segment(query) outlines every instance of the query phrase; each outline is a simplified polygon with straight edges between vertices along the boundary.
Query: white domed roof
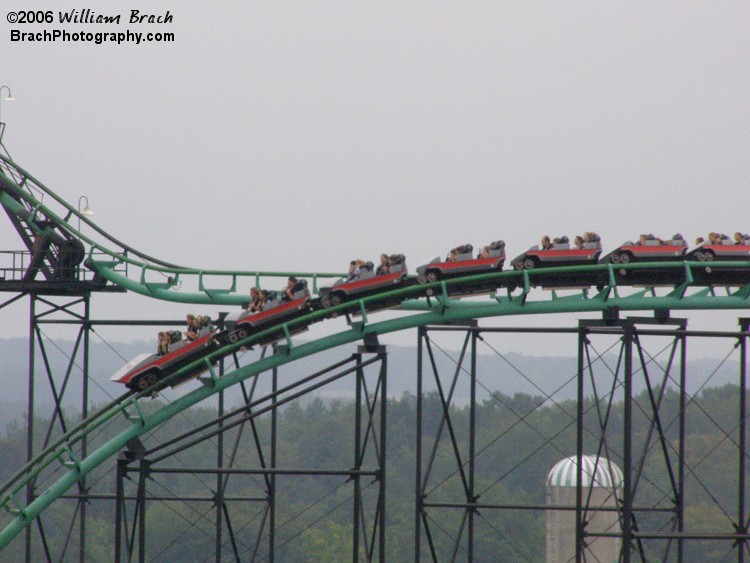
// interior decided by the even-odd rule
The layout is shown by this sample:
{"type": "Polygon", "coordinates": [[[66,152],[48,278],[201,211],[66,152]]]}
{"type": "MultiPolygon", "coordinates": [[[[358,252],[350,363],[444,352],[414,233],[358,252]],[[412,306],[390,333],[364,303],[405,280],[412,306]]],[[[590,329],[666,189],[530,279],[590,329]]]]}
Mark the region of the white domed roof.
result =
{"type": "MultiPolygon", "coordinates": [[[[592,455],[583,455],[582,460],[582,467],[583,487],[590,487],[593,478],[593,487],[617,488],[622,486],[623,476],[621,469],[615,464],[606,458],[592,455]]],[[[556,487],[575,487],[577,482],[577,456],[571,456],[556,463],[547,476],[547,486],[556,487]]]]}

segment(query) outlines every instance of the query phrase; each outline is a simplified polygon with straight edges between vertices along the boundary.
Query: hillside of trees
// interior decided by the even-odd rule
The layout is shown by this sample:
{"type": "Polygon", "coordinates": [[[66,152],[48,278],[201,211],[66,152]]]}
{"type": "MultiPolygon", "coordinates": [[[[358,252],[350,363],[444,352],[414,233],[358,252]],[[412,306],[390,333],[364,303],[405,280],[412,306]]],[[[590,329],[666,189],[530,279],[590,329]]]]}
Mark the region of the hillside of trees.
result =
{"type": "MultiPolygon", "coordinates": [[[[545,479],[554,463],[576,453],[575,401],[554,402],[527,394],[494,393],[477,405],[476,466],[478,501],[485,504],[531,506],[545,504],[545,479]]],[[[732,533],[737,508],[738,426],[739,391],[734,385],[704,389],[688,403],[686,426],[686,531],[732,533]]],[[[339,476],[291,476],[276,478],[276,561],[339,561],[351,558],[353,483],[339,476]]],[[[291,403],[279,414],[277,467],[296,469],[347,469],[353,467],[353,425],[355,409],[352,400],[318,400],[291,403]]],[[[387,561],[413,560],[415,485],[416,397],[407,392],[387,404],[387,561]]],[[[667,456],[676,473],[679,395],[668,388],[661,399],[660,420],[666,441],[662,444],[648,423],[651,399],[646,392],[639,393],[634,407],[633,461],[644,467],[636,495],[637,507],[670,509],[674,504],[667,456]]],[[[152,501],[147,502],[147,561],[211,561],[214,557],[215,508],[212,502],[152,501]]],[[[481,509],[475,517],[475,558],[479,561],[544,561],[545,513],[537,509],[496,510],[481,509]]],[[[227,510],[242,560],[251,560],[257,536],[261,537],[257,561],[266,557],[268,525],[261,529],[266,504],[260,500],[228,501],[227,510]]],[[[427,502],[465,503],[457,457],[444,427],[427,483],[427,502]]],[[[92,500],[87,507],[87,560],[104,562],[113,558],[115,509],[111,500],[92,500]]],[[[622,466],[622,403],[614,403],[610,410],[586,400],[585,453],[597,453],[599,414],[608,417],[605,454],[622,466]]],[[[216,476],[154,473],[147,482],[148,494],[166,498],[189,495],[211,498],[217,489],[216,476]]],[[[450,559],[461,526],[462,510],[435,507],[426,511],[432,539],[440,560],[450,559]]],[[[0,481],[4,482],[25,460],[25,429],[19,421],[8,425],[0,440],[0,481]]],[[[154,435],[143,438],[147,448],[213,419],[216,411],[203,406],[171,420],[154,435]]],[[[75,502],[62,500],[54,504],[43,516],[44,534],[53,545],[65,545],[75,502]]],[[[215,438],[159,462],[158,468],[217,467],[215,438]]],[[[733,560],[731,541],[685,541],[686,561],[733,560]]],[[[424,400],[423,471],[432,452],[441,415],[440,399],[432,391],[424,400]]],[[[227,497],[262,499],[267,495],[262,476],[230,476],[224,493],[227,497]]],[[[451,428],[466,471],[469,433],[468,407],[461,406],[451,409],[451,428]]],[[[250,426],[243,430],[232,466],[244,468],[261,467],[250,426]]],[[[111,494],[115,492],[114,462],[91,474],[87,483],[93,493],[111,494]]],[[[671,530],[671,512],[641,512],[636,513],[639,530],[671,530]]],[[[372,477],[362,477],[364,523],[372,530],[377,484],[372,477]]],[[[267,462],[271,420],[267,414],[256,419],[256,432],[267,462]]],[[[2,555],[2,561],[22,560],[23,537],[17,538],[2,555]]],[[[226,432],[224,465],[229,466],[238,428],[226,432]]],[[[657,557],[666,544],[654,541],[643,544],[647,557],[657,557]]],[[[63,560],[77,560],[76,526],[63,560]]],[[[234,560],[225,522],[223,535],[225,560],[234,560]]],[[[109,428],[96,437],[90,446],[103,442],[117,428],[109,428]]],[[[374,467],[374,452],[371,445],[362,467],[374,467]]],[[[45,559],[39,540],[34,539],[35,560],[45,559]]],[[[126,494],[135,494],[136,473],[127,481],[126,494]]],[[[456,558],[465,559],[467,546],[464,533],[456,558]]],[[[46,422],[40,419],[36,426],[41,441],[46,422]]],[[[428,557],[428,548],[423,530],[422,557],[428,557]]],[[[130,500],[127,510],[131,523],[135,504],[130,500]]]]}

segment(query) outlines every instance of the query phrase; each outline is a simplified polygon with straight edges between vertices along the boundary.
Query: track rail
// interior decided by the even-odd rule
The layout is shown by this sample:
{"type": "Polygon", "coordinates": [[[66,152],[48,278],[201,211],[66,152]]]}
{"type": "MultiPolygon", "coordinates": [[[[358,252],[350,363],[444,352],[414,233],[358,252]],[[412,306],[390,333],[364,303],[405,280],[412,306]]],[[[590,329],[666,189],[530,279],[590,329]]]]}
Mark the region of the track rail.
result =
{"type": "MultiPolygon", "coordinates": [[[[636,289],[625,295],[625,287],[609,284],[595,292],[584,289],[562,296],[553,291],[546,293],[532,285],[532,276],[538,274],[525,271],[487,274],[407,287],[311,313],[252,335],[243,341],[223,347],[181,369],[162,382],[165,386],[202,361],[207,366],[209,376],[200,379],[203,386],[150,414],[146,414],[140,403],[151,394],[147,392],[122,397],[80,424],[32,460],[0,489],[0,505],[14,514],[14,518],[0,533],[0,551],[45,509],[91,471],[122,450],[129,440],[153,429],[177,414],[217,393],[265,371],[341,345],[358,341],[369,335],[380,335],[424,326],[478,318],[527,314],[548,314],[578,312],[601,312],[614,309],[625,311],[664,311],[694,309],[750,309],[750,283],[734,289],[697,286],[689,282],[666,291],[662,296],[654,288],[636,289]],[[213,360],[229,355],[244,346],[252,345],[281,330],[286,336],[286,345],[277,348],[277,353],[219,377],[210,366],[213,360]],[[290,335],[299,327],[328,318],[332,312],[345,312],[355,306],[362,312],[361,320],[351,323],[341,332],[295,346],[290,335]],[[85,436],[119,414],[132,422],[127,429],[82,459],[75,459],[71,448],[85,436]],[[28,483],[34,480],[55,461],[61,461],[67,469],[63,475],[38,497],[27,505],[17,498],[28,483]],[[448,297],[453,286],[488,283],[515,286],[504,295],[491,292],[488,300],[459,301],[448,297]],[[411,313],[398,318],[370,323],[367,307],[383,297],[402,301],[401,309],[411,313]],[[428,299],[422,298],[426,290],[434,294],[428,299]]],[[[545,274],[562,275],[591,271],[587,266],[545,269],[545,274]]],[[[674,264],[669,267],[687,269],[686,276],[690,280],[692,269],[705,269],[705,263],[674,264]]],[[[748,268],[748,263],[722,263],[724,269],[743,271],[748,268]]],[[[592,268],[611,274],[611,280],[616,279],[609,265],[599,265],[592,268]]],[[[625,266],[625,270],[644,268],[639,264],[625,266]]]]}
{"type": "MultiPolygon", "coordinates": [[[[210,376],[201,378],[203,386],[150,414],[142,405],[152,391],[123,395],[78,424],[27,463],[0,490],[0,506],[14,515],[0,534],[0,550],[73,485],[125,447],[128,441],[153,429],[188,408],[217,393],[265,371],[344,344],[355,342],[369,335],[380,335],[424,326],[479,318],[515,315],[620,311],[644,311],[750,309],[750,262],[722,262],[718,263],[670,262],[656,266],[670,282],[670,288],[634,288],[630,284],[655,268],[653,264],[603,264],[481,274],[420,285],[410,279],[408,286],[310,313],[256,333],[241,342],[226,345],[177,371],[159,385],[168,385],[203,362],[210,376]],[[286,345],[275,348],[277,353],[219,377],[211,367],[212,362],[282,332],[286,345]],[[344,331],[296,346],[290,337],[298,328],[354,310],[362,314],[357,322],[351,320],[344,331]],[[130,421],[128,428],[80,460],[73,449],[83,439],[119,415],[130,421]],[[27,486],[43,476],[44,470],[59,462],[66,470],[49,488],[28,504],[18,498],[27,486]],[[399,302],[403,316],[371,324],[368,311],[380,301],[399,302]],[[583,288],[560,295],[561,287],[547,292],[539,288],[557,279],[582,281],[583,288]],[[451,296],[469,286],[489,294],[489,298],[461,302],[451,296]]],[[[259,285],[262,278],[294,276],[312,278],[314,291],[320,278],[339,277],[338,273],[203,270],[185,267],[159,260],[120,242],[39,182],[9,158],[0,154],[0,205],[23,219],[34,233],[54,236],[62,232],[87,244],[87,266],[110,283],[150,297],[174,302],[237,305],[247,300],[244,284],[239,294],[238,290],[241,280],[259,285]],[[73,221],[84,223],[95,235],[89,236],[74,227],[73,221]]]]}
{"type": "Polygon", "coordinates": [[[341,273],[252,271],[209,270],[186,267],[161,260],[127,245],[104,230],[6,156],[0,154],[0,205],[23,221],[36,234],[58,236],[64,232],[85,244],[87,251],[86,266],[103,278],[126,289],[158,299],[183,303],[237,305],[248,300],[247,291],[250,285],[261,285],[261,279],[293,276],[312,278],[315,290],[318,279],[341,277],[341,273]],[[89,236],[76,227],[80,224],[86,225],[95,234],[89,236]],[[238,283],[241,279],[248,283],[238,283]]]}

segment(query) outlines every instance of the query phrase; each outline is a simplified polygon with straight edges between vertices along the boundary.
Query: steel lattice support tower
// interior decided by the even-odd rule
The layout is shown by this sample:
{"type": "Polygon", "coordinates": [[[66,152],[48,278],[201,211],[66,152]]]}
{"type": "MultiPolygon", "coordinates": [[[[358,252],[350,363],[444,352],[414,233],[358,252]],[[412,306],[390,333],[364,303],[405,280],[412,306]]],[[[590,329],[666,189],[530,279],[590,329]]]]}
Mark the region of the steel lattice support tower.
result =
{"type": "MultiPolygon", "coordinates": [[[[686,549],[695,542],[716,542],[733,552],[737,562],[747,561],[750,542],[746,497],[748,455],[746,429],[748,319],[740,319],[740,331],[689,331],[685,320],[661,315],[623,319],[608,314],[601,320],[580,321],[578,328],[520,328],[496,329],[467,326],[427,326],[419,329],[418,339],[415,468],[414,560],[440,560],[475,559],[476,545],[475,521],[478,513],[492,511],[543,513],[554,508],[538,504],[507,504],[482,501],[476,470],[484,446],[477,443],[477,384],[481,376],[477,367],[477,344],[491,333],[568,334],[577,337],[576,411],[573,415],[574,438],[565,454],[578,458],[574,505],[561,508],[575,513],[575,561],[591,561],[590,547],[598,538],[619,537],[621,548],[619,561],[686,560],[686,549]],[[686,527],[686,509],[696,505],[696,496],[707,487],[701,465],[712,456],[690,446],[691,423],[700,415],[715,424],[715,414],[705,411],[696,392],[688,392],[687,349],[689,338],[705,338],[734,342],[739,358],[736,414],[731,428],[720,428],[724,442],[736,451],[735,506],[721,505],[721,509],[732,516],[731,526],[723,532],[686,527]],[[620,528],[603,532],[588,528],[595,509],[582,474],[582,458],[587,453],[601,460],[611,459],[622,466],[623,486],[616,507],[620,528]],[[451,474],[460,482],[461,500],[432,501],[438,450],[451,453],[455,470],[451,474]],[[433,336],[441,331],[464,334],[463,343],[448,373],[436,363],[433,336]],[[431,414],[425,410],[426,382],[433,376],[440,408],[431,414]],[[462,410],[454,406],[457,385],[469,386],[469,404],[462,410]],[[603,356],[592,343],[596,339],[605,339],[612,358],[603,356]],[[449,547],[437,545],[435,532],[452,534],[449,547]],[[668,409],[666,395],[676,394],[676,408],[668,409]],[[438,520],[445,512],[462,514],[452,520],[438,520]],[[649,351],[655,343],[666,360],[649,351]],[[444,522],[453,522],[455,528],[445,529],[444,522]]],[[[546,445],[561,452],[557,443],[562,432],[555,432],[546,445]]],[[[526,415],[517,415],[517,424],[527,424],[526,415]]]]}
{"type": "MultiPolygon", "coordinates": [[[[343,479],[351,483],[352,560],[385,561],[385,518],[387,415],[387,354],[384,346],[378,345],[375,338],[351,356],[290,384],[280,387],[278,369],[259,374],[246,384],[242,382],[243,405],[225,413],[222,406],[216,419],[191,431],[147,448],[139,441],[134,441],[118,460],[115,491],[115,561],[147,561],[148,537],[157,532],[146,522],[146,505],[152,501],[169,502],[211,503],[215,506],[214,533],[215,561],[222,561],[228,548],[231,559],[238,560],[262,558],[269,561],[275,561],[279,535],[277,519],[278,496],[281,491],[278,480],[320,476],[343,479]],[[352,458],[350,467],[339,469],[286,467],[278,455],[279,411],[287,404],[301,399],[335,381],[354,377],[354,418],[352,426],[352,458]],[[184,474],[214,475],[217,484],[213,494],[206,496],[174,494],[166,496],[149,491],[149,483],[184,474]],[[217,463],[215,467],[176,467],[177,455],[217,438],[217,463]],[[261,507],[254,531],[250,536],[242,532],[249,524],[236,521],[229,508],[238,504],[250,503],[261,507]],[[226,491],[229,479],[237,480],[254,476],[262,478],[263,493],[255,496],[231,494],[226,491]],[[244,440],[251,445],[259,467],[238,466],[236,455],[244,440]],[[377,495],[366,497],[363,493],[362,478],[377,480],[377,495]],[[255,391],[259,380],[268,377],[272,379],[270,392],[260,395],[255,391]],[[228,432],[236,432],[230,448],[224,449],[228,432]],[[266,435],[259,424],[264,416],[267,422],[266,435]],[[376,375],[366,373],[369,366],[376,368],[376,375]],[[244,430],[250,430],[250,439],[245,438],[244,430]]],[[[284,353],[284,346],[278,346],[275,353],[284,353]]]]}
{"type": "MultiPolygon", "coordinates": [[[[29,297],[30,303],[28,362],[27,425],[27,461],[33,458],[36,452],[45,448],[57,432],[64,432],[75,422],[66,417],[62,402],[73,393],[80,396],[81,419],[88,417],[89,403],[89,340],[91,327],[90,320],[90,294],[62,298],[31,293],[29,297]],[[68,354],[69,361],[64,374],[54,374],[48,355],[48,341],[41,327],[46,324],[71,324],[77,328],[77,335],[68,354]],[[40,445],[35,442],[35,429],[39,403],[45,399],[52,400],[52,412],[40,445]],[[37,365],[37,354],[41,359],[42,366],[37,365]]],[[[68,538],[63,547],[63,555],[67,549],[76,519],[78,528],[78,559],[84,562],[86,547],[86,513],[88,491],[85,478],[79,483],[76,494],[71,495],[75,502],[74,515],[69,527],[68,538]]],[[[37,530],[43,551],[47,558],[51,558],[51,549],[46,537],[43,520],[39,519],[37,530]]],[[[27,561],[32,561],[32,527],[26,530],[25,551],[27,561]]],[[[71,454],[71,458],[81,458],[87,455],[87,440],[83,439],[71,454]]],[[[37,496],[36,484],[30,483],[26,488],[27,503],[37,496]]]]}

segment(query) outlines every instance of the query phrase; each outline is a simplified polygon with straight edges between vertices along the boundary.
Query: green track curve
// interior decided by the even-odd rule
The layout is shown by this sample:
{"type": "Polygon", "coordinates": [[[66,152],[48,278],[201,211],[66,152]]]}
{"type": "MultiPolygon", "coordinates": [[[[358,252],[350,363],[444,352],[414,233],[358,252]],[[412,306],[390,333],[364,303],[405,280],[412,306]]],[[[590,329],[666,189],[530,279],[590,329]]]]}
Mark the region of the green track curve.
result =
{"type": "MultiPolygon", "coordinates": [[[[641,290],[628,295],[617,295],[616,287],[608,287],[590,296],[587,291],[561,297],[552,292],[551,299],[529,300],[528,272],[505,272],[470,277],[395,290],[377,297],[389,296],[404,299],[401,309],[414,312],[403,317],[372,323],[364,313],[361,322],[353,323],[344,331],[296,346],[289,337],[283,353],[273,355],[218,378],[211,369],[209,378],[202,378],[203,386],[147,416],[139,404],[146,397],[134,395],[92,416],[40,454],[0,490],[0,505],[15,514],[15,518],[0,532],[1,550],[46,508],[94,469],[123,449],[129,440],[158,426],[175,415],[217,393],[269,369],[348,343],[356,342],[368,334],[380,335],[430,325],[470,319],[525,314],[546,314],[602,311],[615,307],[625,311],[748,309],[750,305],[749,285],[719,296],[710,288],[697,288],[693,294],[685,289],[660,296],[649,290],[641,290]],[[450,285],[504,277],[521,277],[522,284],[518,295],[496,296],[487,301],[461,302],[439,296],[447,293],[450,285]],[[133,422],[129,428],[94,451],[84,459],[75,459],[71,449],[83,437],[118,415],[126,417],[133,422]],[[69,468],[57,481],[27,506],[17,498],[28,482],[53,463],[63,463],[69,468]],[[430,301],[410,298],[419,294],[426,287],[433,289],[438,296],[430,301]]],[[[242,347],[256,342],[280,327],[273,327],[252,336],[241,342],[227,346],[198,361],[210,365],[211,359],[225,356],[242,347]]],[[[311,313],[282,325],[284,332],[289,335],[297,326],[321,319],[333,310],[350,308],[353,304],[345,303],[335,308],[311,313]]],[[[571,273],[576,267],[550,269],[549,273],[571,273]]],[[[375,296],[356,302],[363,311],[375,296]]],[[[177,379],[192,366],[187,366],[170,377],[177,379]]],[[[747,267],[747,263],[726,263],[726,267],[747,267]]],[[[695,263],[687,267],[706,267],[695,263]]]]}
{"type": "Polygon", "coordinates": [[[104,230],[6,156],[0,154],[0,205],[15,214],[24,218],[32,231],[39,234],[45,234],[51,231],[64,232],[84,243],[87,248],[86,265],[105,279],[128,290],[157,299],[183,303],[237,305],[248,300],[247,291],[251,285],[261,286],[261,278],[274,278],[292,276],[312,278],[314,291],[320,278],[339,278],[342,273],[208,270],[186,267],[166,262],[128,246],[104,230]],[[87,225],[95,235],[89,236],[76,227],[81,223],[87,225]],[[36,218],[51,222],[51,226],[38,226],[36,218]],[[219,287],[209,287],[207,280],[219,287]],[[237,282],[246,279],[246,284],[237,282]]]}
{"type": "MultiPolygon", "coordinates": [[[[398,289],[354,302],[362,313],[361,321],[351,323],[341,332],[298,345],[289,336],[296,328],[328,317],[332,311],[343,312],[352,308],[351,302],[330,309],[313,312],[220,349],[173,374],[169,379],[177,379],[200,361],[210,366],[212,359],[226,356],[244,346],[251,345],[280,330],[286,334],[287,344],[277,353],[219,377],[209,368],[210,377],[201,378],[202,386],[147,416],[140,403],[147,398],[143,394],[125,396],[89,417],[41,452],[0,488],[0,506],[13,514],[11,521],[0,532],[0,551],[5,547],[46,508],[94,469],[121,451],[129,440],[157,427],[177,414],[217,393],[265,371],[341,345],[358,341],[366,335],[380,335],[424,326],[471,319],[514,315],[601,312],[615,308],[623,311],[715,310],[750,309],[750,284],[717,292],[714,288],[692,285],[693,272],[707,267],[700,263],[673,263],[662,265],[666,269],[684,269],[686,282],[661,294],[652,288],[624,292],[626,288],[617,286],[612,264],[544,269],[545,275],[602,272],[611,282],[596,293],[585,288],[562,296],[555,291],[545,292],[532,285],[529,271],[493,273],[398,289]],[[128,428],[82,459],[77,459],[73,452],[74,445],[118,415],[132,422],[128,428]],[[448,298],[451,285],[493,281],[500,285],[513,284],[517,289],[501,294],[491,292],[489,298],[461,301],[448,298]],[[62,463],[66,469],[62,476],[28,505],[18,497],[45,469],[55,463],[62,463]],[[404,316],[370,323],[367,305],[382,298],[399,299],[404,316]],[[427,288],[435,293],[430,299],[421,298],[427,288]]],[[[126,247],[104,233],[106,239],[122,248],[117,252],[105,250],[103,246],[73,229],[69,223],[71,217],[79,218],[101,234],[101,230],[58,197],[51,195],[68,213],[60,215],[49,208],[23,187],[36,181],[9,160],[0,155],[0,195],[3,205],[20,205],[29,212],[42,214],[90,245],[89,264],[113,283],[154,298],[195,303],[237,304],[245,297],[236,293],[237,278],[243,276],[283,276],[291,274],[315,278],[339,275],[296,272],[218,272],[185,268],[157,261],[126,247]],[[198,280],[198,292],[180,293],[174,290],[174,283],[154,284],[145,280],[147,271],[194,277],[198,280]],[[231,286],[216,290],[206,289],[202,280],[205,275],[223,275],[231,286]],[[125,263],[140,270],[137,280],[117,272],[116,263],[125,263]],[[95,250],[110,257],[109,261],[93,259],[95,250]]],[[[722,270],[748,270],[748,262],[721,262],[722,270]]],[[[616,269],[635,270],[649,267],[643,264],[618,265],[616,269]]]]}

